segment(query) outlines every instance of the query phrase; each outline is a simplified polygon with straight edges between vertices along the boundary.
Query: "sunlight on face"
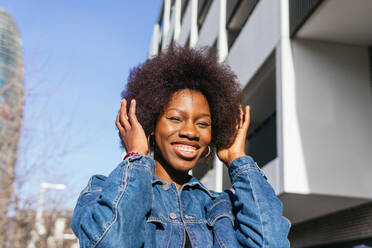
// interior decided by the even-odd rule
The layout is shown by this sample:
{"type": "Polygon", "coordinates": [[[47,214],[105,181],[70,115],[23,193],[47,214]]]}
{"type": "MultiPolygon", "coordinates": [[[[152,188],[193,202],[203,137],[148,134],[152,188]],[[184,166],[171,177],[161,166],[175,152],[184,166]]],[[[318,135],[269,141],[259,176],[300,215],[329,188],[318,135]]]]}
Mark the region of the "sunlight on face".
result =
{"type": "Polygon", "coordinates": [[[211,126],[212,122],[210,110],[207,100],[203,94],[197,91],[185,89],[176,92],[172,96],[162,115],[158,118],[155,131],[155,139],[158,148],[164,161],[176,170],[181,171],[187,171],[193,168],[202,154],[207,148],[211,141],[212,128],[211,126]]]}

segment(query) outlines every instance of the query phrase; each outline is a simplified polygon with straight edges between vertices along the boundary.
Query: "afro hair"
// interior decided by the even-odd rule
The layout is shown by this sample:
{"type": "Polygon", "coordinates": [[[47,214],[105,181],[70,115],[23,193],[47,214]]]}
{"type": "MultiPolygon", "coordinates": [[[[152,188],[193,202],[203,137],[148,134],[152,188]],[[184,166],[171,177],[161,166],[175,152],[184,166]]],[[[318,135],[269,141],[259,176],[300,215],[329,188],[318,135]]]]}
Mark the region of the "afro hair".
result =
{"type": "Polygon", "coordinates": [[[216,60],[209,56],[207,49],[199,50],[177,46],[173,46],[162,53],[145,61],[143,64],[136,67],[131,70],[126,87],[122,93],[122,97],[129,102],[134,98],[137,103],[136,115],[147,136],[154,132],[158,118],[162,113],[165,107],[169,102],[172,95],[176,92],[184,89],[188,89],[201,92],[206,98],[210,106],[212,121],[212,140],[211,145],[217,149],[229,147],[232,143],[236,132],[236,126],[240,119],[240,112],[239,108],[241,99],[241,90],[236,76],[227,65],[216,62],[216,60]]]}

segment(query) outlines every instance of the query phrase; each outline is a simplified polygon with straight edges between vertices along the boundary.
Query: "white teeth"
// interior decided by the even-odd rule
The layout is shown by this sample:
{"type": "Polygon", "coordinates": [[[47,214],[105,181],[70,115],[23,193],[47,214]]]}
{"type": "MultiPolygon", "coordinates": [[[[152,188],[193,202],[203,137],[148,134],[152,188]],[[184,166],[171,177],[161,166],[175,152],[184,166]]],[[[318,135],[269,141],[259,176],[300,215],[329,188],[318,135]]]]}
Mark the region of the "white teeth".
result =
{"type": "Polygon", "coordinates": [[[180,151],[189,152],[193,152],[197,149],[195,147],[187,145],[175,145],[175,148],[180,151]]]}

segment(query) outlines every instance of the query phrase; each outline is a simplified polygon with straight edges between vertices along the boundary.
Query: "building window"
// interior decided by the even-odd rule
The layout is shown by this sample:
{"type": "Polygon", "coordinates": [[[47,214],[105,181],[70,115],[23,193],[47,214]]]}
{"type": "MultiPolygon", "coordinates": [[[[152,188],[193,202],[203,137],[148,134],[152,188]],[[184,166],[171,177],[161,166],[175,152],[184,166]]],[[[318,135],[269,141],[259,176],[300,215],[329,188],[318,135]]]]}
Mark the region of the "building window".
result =
{"type": "Polygon", "coordinates": [[[181,13],[181,25],[183,22],[184,17],[186,10],[186,9],[190,1],[191,0],[182,0],[181,13]]]}
{"type": "Polygon", "coordinates": [[[277,141],[276,136],[277,132],[276,117],[276,86],[275,63],[275,54],[273,53],[264,63],[255,75],[247,84],[247,85],[243,91],[243,105],[251,105],[251,123],[248,131],[246,145],[246,153],[254,158],[260,167],[262,167],[277,157],[277,141]]]}
{"type": "Polygon", "coordinates": [[[212,0],[199,0],[198,3],[198,30],[199,32],[205,20],[210,7],[212,3],[212,0]]]}
{"type": "Polygon", "coordinates": [[[213,45],[213,46],[210,47],[208,51],[208,53],[209,57],[210,57],[217,61],[217,55],[218,57],[217,50],[217,39],[216,39],[213,45]]]}
{"type": "Polygon", "coordinates": [[[241,30],[247,21],[252,12],[257,4],[259,0],[231,0],[227,1],[226,16],[227,21],[226,26],[228,34],[228,45],[229,49],[230,49],[238,36],[241,30]]]}
{"type": "Polygon", "coordinates": [[[319,6],[323,1],[324,0],[300,0],[302,1],[295,0],[291,0],[289,1],[290,21],[290,33],[292,37],[293,37],[300,28],[313,13],[319,6]]]}

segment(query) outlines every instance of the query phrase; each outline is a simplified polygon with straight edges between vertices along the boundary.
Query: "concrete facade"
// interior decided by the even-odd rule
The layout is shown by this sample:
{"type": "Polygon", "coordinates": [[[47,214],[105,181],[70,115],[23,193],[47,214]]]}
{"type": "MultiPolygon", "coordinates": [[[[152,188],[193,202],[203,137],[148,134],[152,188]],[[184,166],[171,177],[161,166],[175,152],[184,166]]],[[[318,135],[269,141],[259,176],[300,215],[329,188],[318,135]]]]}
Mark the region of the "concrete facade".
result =
{"type": "MultiPolygon", "coordinates": [[[[360,220],[360,214],[369,220],[372,196],[370,177],[372,173],[372,105],[371,58],[372,32],[370,28],[372,5],[370,0],[318,0],[314,1],[302,0],[182,0],[169,2],[172,14],[181,11],[180,39],[173,38],[173,43],[199,48],[210,45],[220,63],[227,63],[237,75],[244,94],[243,103],[252,106],[252,121],[247,140],[247,152],[257,160],[284,206],[284,213],[293,223],[290,237],[293,247],[313,247],[335,243],[341,246],[352,241],[358,243],[358,239],[365,244],[372,242],[372,234],[361,229],[372,230],[372,224],[355,221],[349,232],[344,231],[350,219],[360,220]],[[322,235],[319,227],[334,219],[331,235],[322,235]],[[345,212],[349,218],[343,218],[345,212]]],[[[211,170],[196,173],[206,185],[218,191],[232,186],[228,183],[226,169],[216,160],[211,170]]],[[[165,48],[164,43],[171,44],[168,38],[156,40],[155,46],[165,48]]]]}

